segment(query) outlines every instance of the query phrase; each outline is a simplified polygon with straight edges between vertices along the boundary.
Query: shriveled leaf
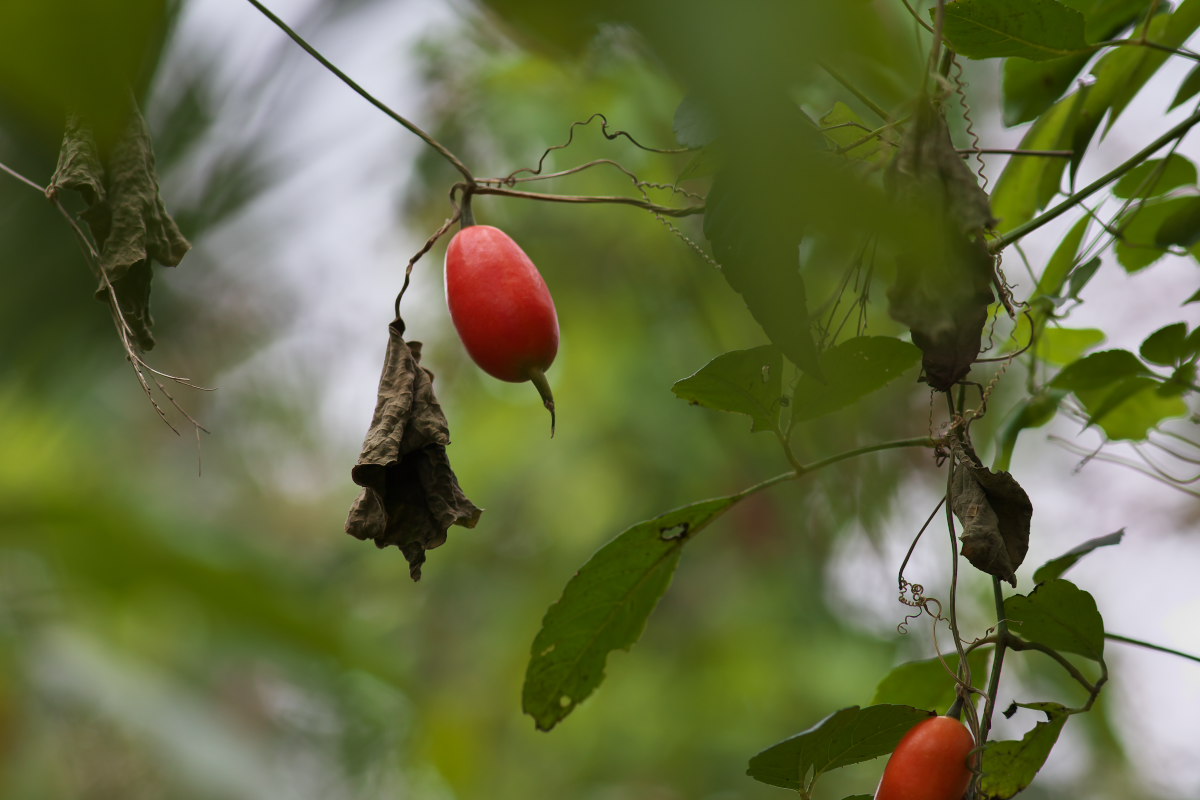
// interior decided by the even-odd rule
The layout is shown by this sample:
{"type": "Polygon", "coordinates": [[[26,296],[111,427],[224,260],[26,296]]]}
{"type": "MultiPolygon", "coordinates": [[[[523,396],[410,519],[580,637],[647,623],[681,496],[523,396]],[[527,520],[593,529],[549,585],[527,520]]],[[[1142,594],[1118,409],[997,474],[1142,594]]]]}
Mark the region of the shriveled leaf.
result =
{"type": "Polygon", "coordinates": [[[57,168],[46,193],[54,198],[67,189],[79,192],[87,206],[82,214],[97,245],[99,278],[98,299],[118,306],[133,335],[133,344],[142,352],[154,348],[149,302],[152,277],[151,260],[165,266],[177,266],[190,247],[161,200],[150,135],[133,99],[128,100],[126,126],[110,147],[100,147],[91,120],[74,114],[68,120],[57,168]]]}
{"type": "Polygon", "coordinates": [[[1055,376],[1050,385],[1056,388],[1071,391],[1092,390],[1106,387],[1126,377],[1149,374],[1149,370],[1133,353],[1122,349],[1112,349],[1091,354],[1067,366],[1055,376]]]}
{"type": "Polygon", "coordinates": [[[864,708],[854,706],[837,711],[809,729],[778,743],[754,756],[750,761],[747,774],[759,782],[794,790],[801,790],[811,786],[821,774],[833,769],[865,761],[891,752],[907,732],[918,723],[934,715],[928,711],[897,705],[875,705],[864,708]]]}
{"type": "Polygon", "coordinates": [[[1038,643],[1062,652],[1074,653],[1096,661],[1102,660],[1104,645],[1104,625],[1091,594],[1060,578],[1056,578],[1039,584],[1029,595],[1012,595],[1004,601],[1005,616],[1009,619],[1010,629],[1024,639],[1038,643]]]}
{"type": "Polygon", "coordinates": [[[679,397],[691,403],[719,410],[746,414],[752,418],[752,431],[771,431],[777,428],[782,396],[781,391],[782,360],[778,348],[768,345],[746,350],[733,351],[717,357],[696,373],[675,383],[671,390],[679,397]]]}
{"type": "Polygon", "coordinates": [[[523,711],[533,717],[538,729],[549,731],[602,683],[607,655],[615,649],[629,649],[640,637],[648,617],[669,584],[685,544],[740,498],[732,496],[694,503],[633,526],[600,549],[568,582],[560,599],[551,605],[533,642],[523,688],[523,711]]]}
{"type": "Polygon", "coordinates": [[[1016,585],[1015,571],[1021,564],[1027,552],[1032,506],[1027,494],[1008,472],[994,472],[976,463],[966,460],[955,464],[953,480],[952,509],[964,527],[960,536],[962,554],[977,569],[1016,585]]]}
{"type": "Polygon", "coordinates": [[[360,539],[373,541],[379,549],[392,544],[400,549],[409,564],[412,580],[419,580],[426,551],[445,543],[450,525],[474,528],[482,512],[462,492],[445,452],[450,440],[446,419],[432,389],[433,374],[419,364],[422,344],[403,340],[404,323],[398,318],[389,325],[389,340],[378,391],[376,408],[357,463],[351,470],[352,481],[364,488],[348,513],[345,532],[360,539]]]}
{"type": "Polygon", "coordinates": [[[1178,322],[1161,328],[1153,333],[1143,341],[1139,350],[1140,354],[1147,362],[1164,366],[1174,366],[1179,362],[1184,360],[1189,356],[1187,344],[1188,333],[1186,323],[1178,322]]]}
{"type": "Polygon", "coordinates": [[[1112,188],[1114,196],[1124,199],[1147,198],[1166,194],[1172,190],[1183,186],[1194,185],[1198,179],[1195,165],[1185,157],[1176,153],[1172,153],[1165,158],[1148,160],[1134,168],[1118,181],[1112,188]]]}
{"type": "Polygon", "coordinates": [[[920,350],[914,345],[892,337],[874,336],[862,336],[847,340],[824,352],[820,358],[825,381],[819,382],[807,375],[802,375],[796,384],[791,403],[793,422],[809,420],[848,406],[870,393],[878,390],[916,365],[921,357],[920,350]]]}
{"type": "Polygon", "coordinates": [[[920,231],[913,239],[915,247],[897,254],[897,278],[888,291],[889,314],[910,328],[913,342],[922,350],[923,380],[943,392],[966,376],[980,349],[982,332],[993,297],[991,288],[994,265],[984,241],[984,232],[993,222],[987,196],[953,146],[944,118],[931,104],[921,104],[886,177],[900,204],[917,211],[931,230],[920,231]]]}
{"type": "MultiPolygon", "coordinates": [[[[957,655],[951,654],[942,659],[934,658],[903,663],[893,668],[878,684],[871,705],[898,704],[943,713],[955,702],[957,689],[954,676],[959,661],[957,655]]],[[[982,648],[971,651],[968,657],[973,684],[985,685],[988,671],[988,655],[982,648]]]]}
{"type": "Polygon", "coordinates": [[[1081,558],[1098,548],[1116,545],[1120,543],[1124,535],[1124,528],[1113,533],[1088,540],[1070,550],[1058,557],[1050,560],[1037,569],[1034,574],[1034,583],[1039,584],[1059,578],[1081,558]]]}
{"type": "Polygon", "coordinates": [[[1019,57],[1034,60],[1054,59],[1089,51],[1085,37],[1085,20],[1081,13],[1054,0],[960,0],[946,5],[944,34],[955,51],[969,58],[1019,57]]]}
{"type": "Polygon", "coordinates": [[[981,796],[989,800],[1005,800],[1014,796],[1030,785],[1051,751],[1069,715],[1068,709],[1058,703],[1017,704],[1023,707],[1046,712],[1048,719],[1038,723],[1018,741],[994,741],[986,743],[982,758],[985,766],[979,788],[981,796]]]}

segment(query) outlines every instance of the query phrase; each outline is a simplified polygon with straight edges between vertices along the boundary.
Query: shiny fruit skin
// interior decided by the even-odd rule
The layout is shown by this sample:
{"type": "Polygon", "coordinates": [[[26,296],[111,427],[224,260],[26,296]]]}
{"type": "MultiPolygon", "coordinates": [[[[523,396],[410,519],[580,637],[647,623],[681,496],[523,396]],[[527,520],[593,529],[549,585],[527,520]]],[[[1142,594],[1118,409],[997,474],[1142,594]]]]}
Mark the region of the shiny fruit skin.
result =
{"type": "Polygon", "coordinates": [[[487,373],[503,381],[523,382],[546,370],[556,357],[559,341],[559,327],[554,303],[544,280],[529,257],[507,234],[492,226],[472,225],[461,229],[452,239],[446,252],[445,271],[446,296],[452,321],[469,355],[487,373]]]}
{"type": "Polygon", "coordinates": [[[968,758],[975,745],[971,733],[961,721],[947,716],[937,716],[921,722],[912,728],[900,741],[889,759],[874,800],[961,800],[970,783],[972,773],[968,758]]]}

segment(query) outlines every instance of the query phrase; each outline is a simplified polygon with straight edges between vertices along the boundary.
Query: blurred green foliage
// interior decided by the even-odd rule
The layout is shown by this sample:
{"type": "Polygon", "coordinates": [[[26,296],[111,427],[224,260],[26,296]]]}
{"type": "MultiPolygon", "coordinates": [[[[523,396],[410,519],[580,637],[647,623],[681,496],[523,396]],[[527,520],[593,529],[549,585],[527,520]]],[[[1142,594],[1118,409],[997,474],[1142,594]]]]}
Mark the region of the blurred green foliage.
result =
{"type": "MultiPolygon", "coordinates": [[[[519,707],[522,678],[541,616],[574,571],[614,533],[672,507],[733,492],[788,468],[771,436],[749,435],[745,419],[686,405],[669,388],[727,350],[765,345],[763,333],[717,271],[688,245],[702,238],[697,220],[679,222],[679,236],[638,210],[475,199],[477,218],[508,230],[541,267],[559,306],[564,346],[551,374],[559,407],[559,436],[551,443],[530,387],[497,385],[470,366],[451,333],[440,302],[440,246],[416,266],[412,308],[455,440],[449,452],[465,491],[487,511],[476,531],[453,531],[414,586],[398,553],[372,550],[342,534],[356,444],[329,434],[317,413],[330,352],[263,368],[251,359],[274,345],[295,282],[247,299],[244,284],[220,284],[295,233],[262,226],[253,235],[221,230],[300,165],[270,159],[274,130],[223,118],[203,65],[173,41],[150,116],[164,177],[199,181],[172,209],[199,251],[156,284],[154,301],[165,358],[185,362],[193,378],[263,372],[234,393],[235,402],[185,395],[214,433],[197,448],[168,434],[137,389],[67,227],[31,189],[0,175],[0,246],[8,280],[0,303],[0,751],[2,798],[549,798],[636,800],[771,798],[780,792],[744,776],[749,756],[844,706],[869,703],[888,664],[933,654],[925,636],[880,638],[853,618],[826,589],[838,536],[881,534],[899,489],[913,491],[925,454],[887,453],[840,465],[739,504],[688,549],[675,580],[634,651],[610,658],[606,684],[551,735],[538,733],[519,707]],[[202,144],[218,153],[199,168],[192,159],[202,144]]],[[[808,81],[822,58],[890,105],[902,104],[923,65],[908,36],[894,32],[895,8],[851,0],[841,4],[773,2],[755,15],[729,3],[587,4],[564,15],[560,5],[495,2],[423,47],[432,130],[481,174],[502,175],[529,165],[597,110],[648,145],[672,147],[674,110],[686,93],[702,93],[730,127],[734,148],[770,169],[767,95],[801,86],[803,103],[828,111],[838,96],[828,81],[808,81]],[[777,76],[779,83],[747,85],[745,73],[777,76]]],[[[800,426],[793,446],[806,461],[882,439],[925,434],[928,408],[901,379],[857,406],[800,426]]],[[[671,184],[689,162],[602,138],[593,124],[546,160],[548,170],[612,158],[644,180],[671,184]]],[[[44,131],[51,112],[12,104],[0,115],[0,160],[30,176],[49,176],[56,142],[44,131]]],[[[395,223],[420,242],[447,217],[446,191],[456,174],[424,153],[395,223]]],[[[1106,766],[1079,794],[1127,797],[1112,731],[1099,724],[1085,757],[1106,766]]],[[[564,193],[629,193],[626,174],[601,166],[554,183],[564,193]]],[[[883,768],[878,761],[825,778],[827,797],[864,791],[883,768]]],[[[844,278],[815,274],[810,293],[815,308],[844,278]]],[[[386,15],[384,4],[356,3],[341,14],[386,15]]],[[[868,330],[895,334],[896,325],[872,309],[868,330]]],[[[329,1],[310,29],[339,22],[329,1]]],[[[846,213],[856,198],[842,195],[824,213],[846,213]]],[[[377,288],[385,314],[396,284],[377,288]]]]}

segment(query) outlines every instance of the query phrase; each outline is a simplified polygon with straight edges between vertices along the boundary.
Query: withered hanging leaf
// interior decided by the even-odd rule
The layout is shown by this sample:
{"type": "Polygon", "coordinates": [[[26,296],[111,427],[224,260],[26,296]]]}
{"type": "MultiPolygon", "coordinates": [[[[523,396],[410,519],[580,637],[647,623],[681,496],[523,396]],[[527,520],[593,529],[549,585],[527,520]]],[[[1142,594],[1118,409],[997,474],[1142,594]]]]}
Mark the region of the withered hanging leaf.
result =
{"type": "Polygon", "coordinates": [[[100,285],[97,291],[98,298],[109,302],[109,285],[140,350],[147,351],[154,347],[149,301],[152,276],[151,259],[165,266],[176,266],[191,247],[166,209],[160,196],[151,141],[144,120],[131,99],[125,130],[105,153],[98,146],[89,120],[73,114],[68,120],[57,168],[46,194],[53,197],[65,189],[78,191],[88,205],[82,215],[87,222],[99,252],[100,285]]]}
{"type": "Polygon", "coordinates": [[[404,342],[404,322],[398,318],[389,325],[389,338],[375,412],[358,460],[351,473],[353,481],[364,488],[352,506],[346,524],[346,532],[362,540],[371,540],[380,548],[395,544],[407,559],[412,579],[419,581],[426,551],[445,543],[450,525],[474,528],[482,512],[464,495],[452,470],[445,449],[449,442],[448,424],[432,389],[432,373],[420,365],[421,342],[404,342]]]}
{"type": "Polygon", "coordinates": [[[1033,506],[1028,496],[1010,473],[1002,471],[994,472],[979,464],[967,442],[963,447],[952,446],[955,458],[952,492],[952,509],[963,525],[961,537],[963,555],[974,567],[1016,586],[1015,570],[1021,565],[1027,552],[1033,506]]]}
{"type": "Polygon", "coordinates": [[[922,100],[888,173],[888,182],[897,199],[897,208],[911,216],[912,232],[909,248],[897,254],[897,278],[888,292],[890,316],[911,328],[913,342],[923,351],[924,379],[936,389],[944,391],[966,376],[979,350],[988,307],[992,300],[993,262],[982,233],[994,224],[986,194],[953,146],[944,118],[928,100],[922,100]]]}

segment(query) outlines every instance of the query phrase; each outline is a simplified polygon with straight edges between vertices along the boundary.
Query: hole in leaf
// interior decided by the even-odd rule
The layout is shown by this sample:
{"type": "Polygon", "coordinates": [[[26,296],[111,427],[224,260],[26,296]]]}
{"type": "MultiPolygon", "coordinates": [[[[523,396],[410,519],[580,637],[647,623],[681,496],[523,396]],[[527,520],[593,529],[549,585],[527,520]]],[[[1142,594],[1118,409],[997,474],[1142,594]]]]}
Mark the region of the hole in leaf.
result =
{"type": "Polygon", "coordinates": [[[685,522],[674,526],[660,529],[660,538],[665,541],[671,541],[686,538],[690,529],[689,523],[685,522]]]}

